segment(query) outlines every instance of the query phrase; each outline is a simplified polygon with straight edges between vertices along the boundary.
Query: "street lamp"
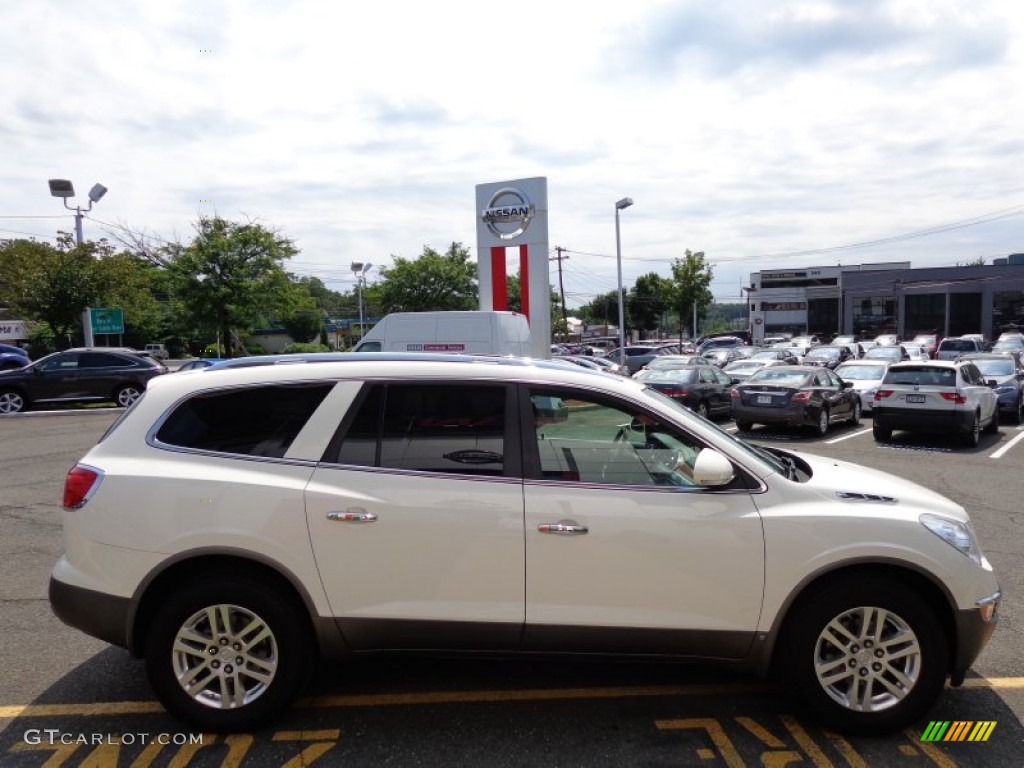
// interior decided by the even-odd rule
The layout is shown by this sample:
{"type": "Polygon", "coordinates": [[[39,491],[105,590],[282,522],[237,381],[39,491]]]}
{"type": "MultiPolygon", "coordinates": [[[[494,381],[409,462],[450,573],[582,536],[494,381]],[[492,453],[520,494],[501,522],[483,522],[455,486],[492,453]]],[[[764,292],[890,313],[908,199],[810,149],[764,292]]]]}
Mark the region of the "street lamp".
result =
{"type": "Polygon", "coordinates": [[[367,272],[373,266],[372,263],[352,262],[351,269],[356,276],[358,301],[360,339],[364,332],[364,317],[362,291],[365,286],[367,272]]]}
{"type": "Polygon", "coordinates": [[[623,293],[622,266],[620,227],[620,211],[633,205],[634,201],[627,197],[615,202],[615,218],[617,265],[618,300],[618,308],[620,364],[624,364],[625,360],[624,298],[623,293]]]}
{"type": "MultiPolygon", "coordinates": [[[[68,205],[67,198],[75,196],[72,181],[64,179],[52,179],[48,180],[51,196],[62,198],[65,208],[75,211],[76,229],[76,244],[80,246],[83,242],[82,220],[84,213],[80,206],[72,207],[68,205]]],[[[91,188],[88,194],[89,202],[89,207],[83,210],[87,212],[91,211],[94,202],[98,202],[108,191],[106,187],[98,183],[91,188]]]]}

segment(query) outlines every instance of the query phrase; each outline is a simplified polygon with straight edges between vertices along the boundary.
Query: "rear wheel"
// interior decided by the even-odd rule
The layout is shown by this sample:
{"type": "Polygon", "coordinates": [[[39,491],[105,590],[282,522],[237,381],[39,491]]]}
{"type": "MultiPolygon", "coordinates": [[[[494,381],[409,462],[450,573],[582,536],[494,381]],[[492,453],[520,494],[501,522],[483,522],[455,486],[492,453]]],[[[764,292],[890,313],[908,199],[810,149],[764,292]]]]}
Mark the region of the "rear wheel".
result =
{"type": "Polygon", "coordinates": [[[753,428],[753,423],[748,421],[736,421],[736,425],[738,430],[742,432],[750,432],[753,428]]]}
{"type": "Polygon", "coordinates": [[[0,392],[0,414],[9,414],[18,413],[28,409],[28,401],[26,397],[16,390],[4,390],[0,392]]]}
{"type": "Polygon", "coordinates": [[[930,708],[942,691],[947,671],[948,649],[939,619],[918,591],[890,579],[863,576],[823,585],[800,600],[789,619],[781,647],[785,678],[801,693],[810,711],[826,726],[850,734],[880,734],[892,732],[915,722],[930,708]]]}
{"type": "Polygon", "coordinates": [[[998,406],[993,411],[991,420],[984,430],[986,434],[995,434],[998,432],[999,424],[999,411],[998,406]]]}
{"type": "Polygon", "coordinates": [[[114,395],[114,400],[118,406],[127,407],[134,403],[142,395],[142,388],[135,385],[124,385],[117,389],[114,395]]]}
{"type": "Polygon", "coordinates": [[[885,442],[890,440],[892,436],[892,428],[883,426],[876,422],[872,426],[872,431],[875,442],[885,442]]]}
{"type": "Polygon", "coordinates": [[[188,584],[167,598],[160,607],[149,632],[145,652],[148,677],[162,704],[174,715],[196,727],[211,731],[255,730],[270,721],[289,705],[305,681],[313,653],[312,643],[303,630],[308,624],[292,599],[269,584],[219,573],[198,583],[188,584]]]}
{"type": "Polygon", "coordinates": [[[1015,420],[1018,425],[1024,424],[1024,391],[1019,393],[1015,413],[1015,420]]]}
{"type": "Polygon", "coordinates": [[[708,405],[706,401],[701,401],[698,405],[696,411],[700,416],[706,419],[709,417],[709,410],[708,405]]]}
{"type": "Polygon", "coordinates": [[[829,426],[829,413],[828,409],[823,407],[819,415],[817,424],[815,428],[816,435],[823,436],[827,434],[829,426]]]}
{"type": "Polygon", "coordinates": [[[969,447],[978,447],[980,440],[980,418],[977,412],[975,413],[971,424],[964,435],[964,442],[969,447]]]}

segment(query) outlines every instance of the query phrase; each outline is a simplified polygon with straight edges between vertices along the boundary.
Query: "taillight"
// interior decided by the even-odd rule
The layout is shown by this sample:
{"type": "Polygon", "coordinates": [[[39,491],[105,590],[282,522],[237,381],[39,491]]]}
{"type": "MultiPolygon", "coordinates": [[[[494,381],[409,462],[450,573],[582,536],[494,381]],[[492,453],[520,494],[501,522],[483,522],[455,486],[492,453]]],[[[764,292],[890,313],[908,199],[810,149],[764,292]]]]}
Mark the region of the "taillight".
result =
{"type": "Polygon", "coordinates": [[[684,397],[688,395],[688,390],[684,389],[672,388],[670,389],[665,389],[661,390],[663,394],[673,397],[684,397]]]}
{"type": "Polygon", "coordinates": [[[959,405],[963,405],[967,403],[967,399],[966,396],[959,392],[942,392],[941,395],[943,399],[953,402],[959,405]]]}
{"type": "Polygon", "coordinates": [[[737,388],[733,387],[730,391],[730,397],[733,399],[741,399],[741,392],[737,388]]]}
{"type": "Polygon", "coordinates": [[[812,393],[808,390],[802,390],[793,395],[791,399],[791,402],[805,403],[810,401],[812,393]]]}
{"type": "Polygon", "coordinates": [[[70,510],[82,508],[98,486],[102,477],[101,473],[93,469],[81,465],[76,465],[68,473],[66,477],[63,498],[63,507],[70,510]]]}
{"type": "Polygon", "coordinates": [[[885,390],[879,389],[875,394],[873,398],[875,402],[880,401],[893,395],[894,390],[885,390]]]}

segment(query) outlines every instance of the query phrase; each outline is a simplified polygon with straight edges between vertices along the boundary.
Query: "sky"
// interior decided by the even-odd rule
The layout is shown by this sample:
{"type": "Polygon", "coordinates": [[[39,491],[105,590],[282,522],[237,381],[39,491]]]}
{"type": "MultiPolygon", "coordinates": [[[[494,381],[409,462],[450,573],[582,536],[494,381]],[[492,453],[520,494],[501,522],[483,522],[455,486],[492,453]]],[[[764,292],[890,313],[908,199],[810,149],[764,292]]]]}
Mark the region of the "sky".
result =
{"type": "Polygon", "coordinates": [[[713,292],[720,301],[738,301],[754,270],[909,260],[914,267],[947,266],[1024,251],[1024,5],[1014,0],[842,0],[837,2],[528,0],[499,4],[465,0],[346,2],[323,0],[176,0],[87,3],[5,3],[0,35],[2,175],[0,237],[53,238],[57,230],[74,231],[74,215],[48,194],[47,179],[71,179],[82,207],[94,182],[110,189],[84,218],[85,239],[109,238],[122,227],[168,241],[187,241],[200,214],[258,221],[292,239],[300,250],[289,271],[318,277],[334,290],[353,290],[352,261],[381,266],[459,241],[476,252],[475,185],[538,176],[548,179],[549,246],[566,248],[563,279],[569,308],[616,289],[615,200],[629,196],[636,204],[621,213],[623,283],[652,272],[668,277],[672,260],[700,250],[714,272],[713,292]]]}

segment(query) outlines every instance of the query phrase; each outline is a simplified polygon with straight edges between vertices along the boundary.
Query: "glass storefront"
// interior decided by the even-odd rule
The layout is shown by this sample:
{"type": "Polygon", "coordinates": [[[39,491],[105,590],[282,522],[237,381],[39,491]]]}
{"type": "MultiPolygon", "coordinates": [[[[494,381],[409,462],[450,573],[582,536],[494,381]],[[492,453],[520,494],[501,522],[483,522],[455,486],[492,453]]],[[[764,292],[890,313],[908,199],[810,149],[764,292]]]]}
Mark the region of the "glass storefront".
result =
{"type": "Polygon", "coordinates": [[[1024,331],[1024,291],[998,291],[993,294],[993,307],[992,330],[993,338],[997,338],[1002,332],[1011,332],[1024,331]]]}
{"type": "Polygon", "coordinates": [[[897,328],[896,309],[896,299],[891,297],[855,298],[853,310],[853,333],[865,339],[871,339],[882,333],[895,333],[897,328]]]}
{"type": "Polygon", "coordinates": [[[946,297],[945,293],[934,293],[930,294],[913,294],[905,296],[904,323],[904,336],[910,340],[919,334],[927,334],[931,333],[945,335],[945,319],[946,297]]]}

